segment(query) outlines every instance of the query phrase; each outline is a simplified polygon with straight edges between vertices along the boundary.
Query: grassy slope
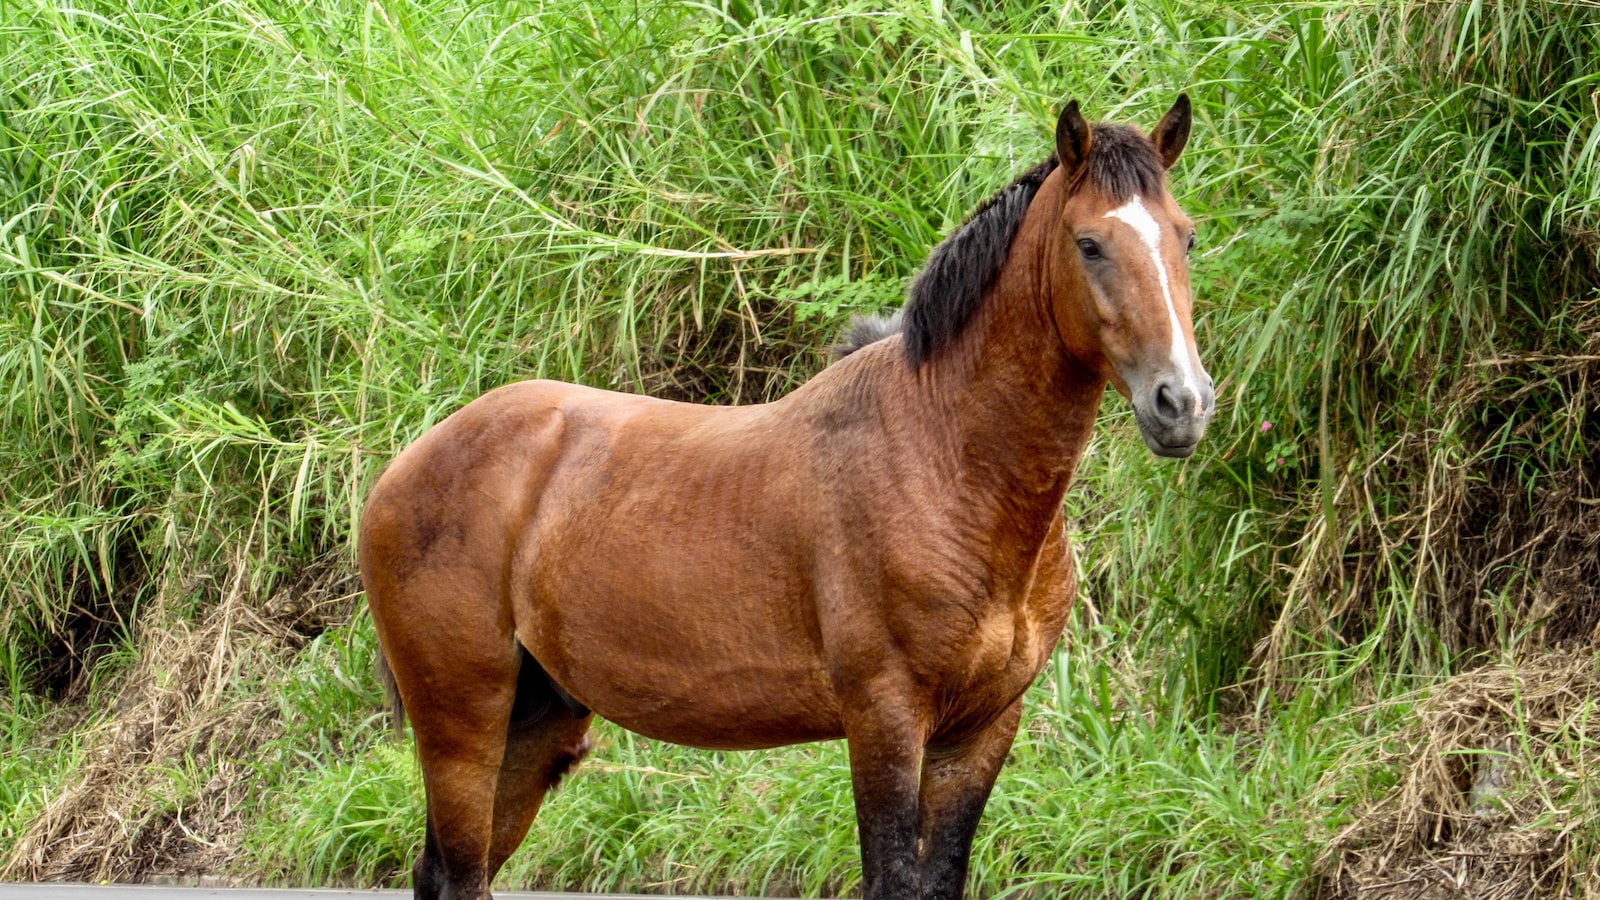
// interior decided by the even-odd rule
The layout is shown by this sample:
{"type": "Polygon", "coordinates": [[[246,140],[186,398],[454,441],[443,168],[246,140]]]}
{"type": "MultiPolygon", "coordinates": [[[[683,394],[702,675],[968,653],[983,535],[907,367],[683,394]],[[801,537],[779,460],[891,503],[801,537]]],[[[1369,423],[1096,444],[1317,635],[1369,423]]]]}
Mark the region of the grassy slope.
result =
{"type": "MultiPolygon", "coordinates": [[[[821,364],[815,349],[852,311],[893,305],[926,250],[975,203],[1046,152],[1053,108],[1070,95],[1101,117],[1152,122],[1179,88],[1195,96],[1199,122],[1174,187],[1204,234],[1195,267],[1201,344],[1227,404],[1200,457],[1177,466],[1148,459],[1115,400],[1071,500],[1087,595],[1067,647],[1031,697],[1034,713],[981,830],[975,876],[988,893],[1014,882],[1072,885],[1081,896],[1285,894],[1310,887],[1325,838],[1397,773],[1342,776],[1341,753],[1390,721],[1360,707],[1462,666],[1463,653],[1585,632],[1595,564],[1578,561],[1552,616],[1542,561],[1583,545],[1582,529],[1492,532],[1488,520],[1582,519],[1600,488],[1592,401],[1600,141],[1590,110],[1596,17],[1566,4],[1125,4],[985,11],[959,4],[851,4],[175,3],[65,7],[25,1],[0,10],[0,362],[5,582],[0,704],[10,751],[0,763],[0,847],[16,874],[50,855],[83,873],[149,874],[64,848],[74,820],[122,816],[96,842],[171,860],[175,820],[242,854],[231,871],[283,881],[395,878],[418,846],[420,798],[406,751],[383,744],[367,662],[372,640],[343,576],[364,487],[396,449],[486,387],[536,374],[718,403],[774,397],[821,364]],[[128,745],[106,707],[181,710],[191,726],[128,745]],[[243,717],[262,726],[247,752],[199,735],[243,717]],[[87,750],[110,748],[144,776],[95,764],[87,750]]],[[[827,892],[855,885],[847,778],[838,746],[725,756],[651,746],[611,730],[596,760],[542,816],[505,883],[827,892]]]]}

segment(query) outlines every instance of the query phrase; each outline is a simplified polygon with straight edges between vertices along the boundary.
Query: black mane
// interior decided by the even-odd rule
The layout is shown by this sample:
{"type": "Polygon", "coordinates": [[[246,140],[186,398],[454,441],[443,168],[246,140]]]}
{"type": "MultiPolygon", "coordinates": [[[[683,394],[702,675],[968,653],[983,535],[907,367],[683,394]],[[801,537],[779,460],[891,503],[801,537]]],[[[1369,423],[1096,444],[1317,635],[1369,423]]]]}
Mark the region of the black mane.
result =
{"type": "MultiPolygon", "coordinates": [[[[857,318],[845,340],[833,350],[838,358],[897,331],[903,332],[906,357],[914,367],[933,357],[958,337],[979,306],[1008,256],[1012,240],[1041,184],[1060,165],[1054,154],[981,204],[965,222],[932,250],[924,266],[910,285],[906,306],[891,318],[857,318]]],[[[1090,184],[1120,203],[1138,194],[1153,195],[1164,189],[1164,170],[1151,141],[1139,132],[1126,126],[1095,124],[1090,153],[1075,182],[1067,188],[1071,194],[1090,184]]]]}
{"type": "Polygon", "coordinates": [[[974,312],[1008,256],[1010,245],[1031,203],[1047,176],[1059,166],[1054,154],[980,205],[967,221],[933,249],[924,266],[911,283],[903,313],[904,348],[910,363],[915,367],[935,355],[959,334],[974,312]]]}

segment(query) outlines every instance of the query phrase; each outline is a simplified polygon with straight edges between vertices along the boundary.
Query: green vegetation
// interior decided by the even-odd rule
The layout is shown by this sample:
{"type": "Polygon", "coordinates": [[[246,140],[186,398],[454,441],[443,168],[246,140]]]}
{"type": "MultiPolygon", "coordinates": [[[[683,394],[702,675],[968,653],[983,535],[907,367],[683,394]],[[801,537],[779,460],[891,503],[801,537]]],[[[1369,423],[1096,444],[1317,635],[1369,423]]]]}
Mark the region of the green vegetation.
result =
{"type": "MultiPolygon", "coordinates": [[[[1555,0],[1059,4],[714,2],[132,0],[0,5],[0,298],[0,877],[143,877],[204,871],[249,880],[402,884],[421,839],[420,792],[407,747],[387,739],[349,546],[366,488],[391,455],[467,399],[506,381],[542,375],[711,403],[777,397],[824,363],[819,349],[853,312],[893,307],[926,251],[976,203],[1047,153],[1054,110],[1074,96],[1092,117],[1152,123],[1180,89],[1194,97],[1198,122],[1173,188],[1202,231],[1194,265],[1200,342],[1224,405],[1199,455],[1182,465],[1149,458],[1115,398],[1068,503],[1085,590],[1064,649],[1030,696],[1031,715],[979,833],[974,876],[982,894],[1167,897],[1338,894],[1475,840],[1488,861],[1472,877],[1532,894],[1594,896],[1600,808],[1585,778],[1600,754],[1591,672],[1550,648],[1593,649],[1600,623],[1600,141],[1600,8],[1555,0]],[[1488,815],[1459,801],[1493,759],[1506,759],[1512,786],[1488,815]],[[1555,671],[1583,703],[1523,703],[1555,671]],[[1438,702],[1477,683],[1484,704],[1438,702]],[[1438,724],[1471,706],[1473,728],[1438,724]]],[[[837,745],[726,755],[656,746],[608,727],[595,757],[547,807],[503,884],[823,894],[858,884],[844,759],[837,745]]]]}

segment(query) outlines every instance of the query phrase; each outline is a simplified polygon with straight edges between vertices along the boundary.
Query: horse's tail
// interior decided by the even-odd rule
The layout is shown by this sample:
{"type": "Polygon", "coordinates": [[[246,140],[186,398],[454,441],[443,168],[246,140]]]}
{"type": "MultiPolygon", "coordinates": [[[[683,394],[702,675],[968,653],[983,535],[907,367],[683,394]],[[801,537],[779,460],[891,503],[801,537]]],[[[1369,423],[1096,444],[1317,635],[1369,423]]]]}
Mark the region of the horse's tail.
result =
{"type": "Polygon", "coordinates": [[[872,343],[903,331],[903,310],[899,310],[889,316],[854,316],[848,330],[840,341],[831,347],[831,354],[836,361],[872,343]]]}
{"type": "Polygon", "coordinates": [[[377,654],[377,674],[382,687],[391,716],[391,725],[395,732],[403,732],[406,719],[405,709],[391,668],[384,653],[380,648],[377,654]]]}

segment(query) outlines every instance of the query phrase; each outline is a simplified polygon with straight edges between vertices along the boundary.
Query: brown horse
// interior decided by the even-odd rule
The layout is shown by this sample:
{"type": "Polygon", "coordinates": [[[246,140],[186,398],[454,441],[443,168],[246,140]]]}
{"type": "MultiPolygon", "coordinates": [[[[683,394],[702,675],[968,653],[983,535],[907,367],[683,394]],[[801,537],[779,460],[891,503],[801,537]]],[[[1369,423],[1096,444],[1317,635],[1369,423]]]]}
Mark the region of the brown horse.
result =
{"type": "Polygon", "coordinates": [[[961,897],[976,823],[1018,727],[1022,696],[1057,644],[1076,590],[1061,505],[1108,381],[1131,400],[1144,441],[1164,457],[1191,454],[1213,409],[1213,388],[1195,353],[1187,262],[1194,229],[1168,193],[1165,170],[1177,160],[1190,132],[1190,103],[1181,95],[1149,137],[1131,127],[1087,124],[1074,102],[1059,117],[1056,155],[996,195],[933,252],[899,316],[857,329],[856,347],[795,392],[771,404],[710,408],[539,380],[492,390],[433,428],[391,463],[370,495],[360,532],[360,567],[383,653],[413,726],[427,794],[426,846],[413,870],[417,898],[480,898],[529,827],[546,793],[585,750],[592,713],[653,738],[705,748],[758,748],[843,737],[848,741],[867,900],[961,897]]]}

